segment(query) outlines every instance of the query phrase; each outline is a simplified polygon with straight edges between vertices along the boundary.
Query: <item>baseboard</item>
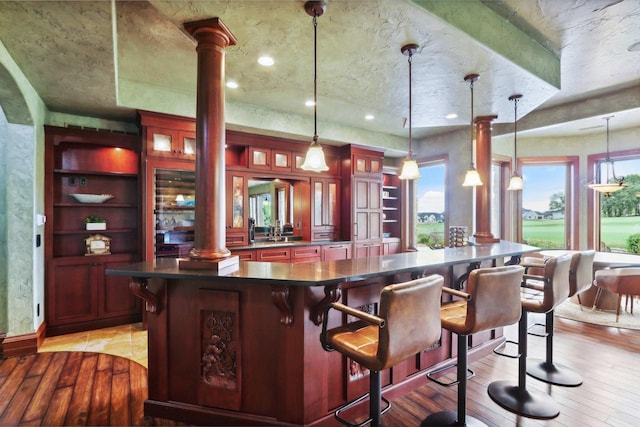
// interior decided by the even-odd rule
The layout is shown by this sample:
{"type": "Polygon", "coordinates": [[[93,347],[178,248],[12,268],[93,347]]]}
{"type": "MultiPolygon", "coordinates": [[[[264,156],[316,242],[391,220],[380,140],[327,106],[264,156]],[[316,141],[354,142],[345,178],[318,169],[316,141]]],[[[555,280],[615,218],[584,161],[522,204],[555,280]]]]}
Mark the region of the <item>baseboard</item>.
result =
{"type": "Polygon", "coordinates": [[[36,332],[27,334],[4,337],[4,339],[0,339],[0,358],[6,358],[36,353],[39,345],[44,339],[44,329],[41,325],[36,332]]]}

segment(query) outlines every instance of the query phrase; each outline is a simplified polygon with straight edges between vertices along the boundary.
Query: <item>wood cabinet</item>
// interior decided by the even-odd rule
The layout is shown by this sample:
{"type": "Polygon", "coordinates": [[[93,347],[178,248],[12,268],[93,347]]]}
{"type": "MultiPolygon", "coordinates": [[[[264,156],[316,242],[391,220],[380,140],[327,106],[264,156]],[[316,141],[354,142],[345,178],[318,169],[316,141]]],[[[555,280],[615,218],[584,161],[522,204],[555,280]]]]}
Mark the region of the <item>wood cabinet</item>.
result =
{"type": "Polygon", "coordinates": [[[393,237],[389,238],[383,238],[383,255],[387,255],[391,254],[400,253],[402,252],[401,247],[401,242],[400,238],[393,237]]]}
{"type": "Polygon", "coordinates": [[[45,313],[48,335],[53,335],[139,321],[141,317],[140,303],[128,290],[128,282],[105,276],[104,271],[111,265],[140,260],[140,215],[139,152],[140,142],[137,136],[111,133],[103,131],[92,131],[45,126],[45,214],[48,220],[45,226],[45,257],[46,267],[45,290],[45,313]],[[86,217],[100,217],[106,221],[106,230],[87,231],[85,225],[86,217]],[[92,247],[89,237],[98,234],[110,244],[104,248],[92,247]],[[106,201],[86,200],[78,195],[111,195],[106,201]]]}
{"type": "Polygon", "coordinates": [[[247,209],[249,197],[248,194],[248,184],[246,174],[234,171],[228,171],[225,178],[226,182],[226,242],[227,246],[240,246],[248,244],[248,214],[247,209]]]}
{"type": "Polygon", "coordinates": [[[321,261],[321,256],[322,254],[320,246],[293,246],[291,249],[291,262],[293,263],[310,262],[321,261]]]}
{"type": "Polygon", "coordinates": [[[382,172],[383,161],[382,156],[378,155],[371,155],[360,153],[352,153],[352,172],[354,176],[379,176],[382,172]]]}
{"type": "Polygon", "coordinates": [[[193,161],[195,159],[196,149],[195,119],[162,114],[145,111],[139,111],[140,121],[142,129],[142,137],[144,144],[144,152],[146,156],[152,157],[189,160],[193,161]]]}
{"type": "Polygon", "coordinates": [[[380,180],[371,179],[355,178],[353,183],[354,191],[354,230],[353,239],[354,243],[371,240],[377,240],[382,238],[383,211],[382,210],[381,197],[382,193],[380,180]]]}
{"type": "Polygon", "coordinates": [[[283,172],[292,172],[292,152],[290,151],[279,149],[274,149],[251,146],[249,149],[249,169],[260,170],[267,170],[283,172]]]}
{"type": "Polygon", "coordinates": [[[354,243],[354,258],[365,258],[383,255],[383,243],[380,241],[373,241],[375,242],[358,243],[354,243]]]}
{"type": "Polygon", "coordinates": [[[311,178],[311,206],[312,226],[311,241],[329,241],[336,240],[339,228],[339,202],[340,198],[339,194],[340,184],[339,180],[327,178],[311,178]]]}
{"type": "Polygon", "coordinates": [[[291,247],[277,247],[279,248],[258,249],[256,252],[256,261],[282,262],[289,262],[291,259],[291,247]]]}
{"type": "Polygon", "coordinates": [[[351,259],[352,249],[352,243],[340,243],[338,244],[331,244],[322,246],[322,261],[333,261],[338,260],[351,259]]]}

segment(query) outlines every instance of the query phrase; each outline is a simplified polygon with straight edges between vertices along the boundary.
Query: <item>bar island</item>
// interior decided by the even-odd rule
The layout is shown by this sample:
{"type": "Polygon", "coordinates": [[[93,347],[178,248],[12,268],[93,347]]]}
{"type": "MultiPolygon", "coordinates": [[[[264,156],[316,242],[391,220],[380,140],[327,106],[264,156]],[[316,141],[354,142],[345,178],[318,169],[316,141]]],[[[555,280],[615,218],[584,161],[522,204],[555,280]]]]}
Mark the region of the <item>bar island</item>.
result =
{"type": "MultiPolygon", "coordinates": [[[[107,270],[106,275],[130,276],[130,289],[146,302],[148,335],[148,372],[149,394],[144,414],[196,424],[211,425],[338,425],[333,416],[333,409],[368,392],[368,371],[337,353],[324,352],[319,341],[322,318],[326,306],[335,300],[376,313],[379,292],[386,284],[404,281],[421,275],[442,274],[448,286],[460,288],[468,271],[478,267],[517,262],[521,255],[537,251],[535,247],[504,241],[495,243],[347,260],[305,263],[241,262],[237,271],[218,273],[212,270],[180,270],[176,259],[160,259],[107,270]]],[[[383,394],[392,398],[408,392],[426,383],[424,372],[453,357],[450,334],[444,330],[440,343],[382,373],[383,394]]],[[[501,337],[501,330],[495,330],[470,337],[470,354],[491,348],[501,337]]],[[[329,328],[346,321],[333,310],[329,319],[329,328]]]]}

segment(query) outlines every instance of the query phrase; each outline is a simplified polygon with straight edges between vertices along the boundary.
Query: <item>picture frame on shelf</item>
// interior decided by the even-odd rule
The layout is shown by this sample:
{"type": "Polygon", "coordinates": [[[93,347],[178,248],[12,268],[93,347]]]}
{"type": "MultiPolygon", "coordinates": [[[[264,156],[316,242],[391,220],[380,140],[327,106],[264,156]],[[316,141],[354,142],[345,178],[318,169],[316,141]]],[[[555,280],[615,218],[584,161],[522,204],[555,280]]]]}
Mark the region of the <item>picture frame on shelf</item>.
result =
{"type": "Polygon", "coordinates": [[[110,248],[111,238],[107,236],[100,234],[95,234],[85,238],[85,243],[86,251],[85,256],[98,255],[107,255],[111,253],[110,248]]]}

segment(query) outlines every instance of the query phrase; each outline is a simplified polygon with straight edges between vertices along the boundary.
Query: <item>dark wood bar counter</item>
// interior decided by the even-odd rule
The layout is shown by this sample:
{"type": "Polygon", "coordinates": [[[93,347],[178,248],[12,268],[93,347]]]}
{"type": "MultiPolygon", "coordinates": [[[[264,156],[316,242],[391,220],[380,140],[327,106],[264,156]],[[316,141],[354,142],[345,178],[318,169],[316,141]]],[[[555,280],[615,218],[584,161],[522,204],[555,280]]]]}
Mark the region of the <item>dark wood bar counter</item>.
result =
{"type": "MultiPolygon", "coordinates": [[[[204,425],[337,425],[331,412],[337,407],[368,391],[368,371],[337,353],[324,352],[319,341],[320,325],[325,305],[337,300],[354,307],[364,307],[375,313],[380,290],[386,284],[403,281],[422,274],[442,274],[449,286],[458,286],[460,276],[479,265],[501,265],[510,258],[537,251],[535,247],[502,241],[498,243],[348,260],[302,263],[240,262],[239,269],[226,274],[208,270],[180,270],[175,259],[161,259],[108,270],[106,274],[131,277],[131,290],[145,300],[148,313],[149,394],[144,414],[204,425]]],[[[441,343],[382,373],[383,394],[390,397],[399,396],[425,383],[424,374],[429,368],[453,357],[450,334],[443,331],[441,343]]],[[[471,338],[471,352],[484,348],[501,336],[501,331],[491,331],[471,338]]],[[[333,311],[328,323],[331,328],[346,321],[333,311]]]]}

